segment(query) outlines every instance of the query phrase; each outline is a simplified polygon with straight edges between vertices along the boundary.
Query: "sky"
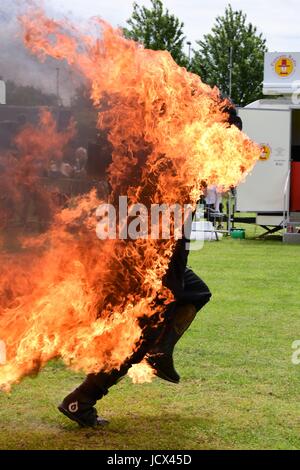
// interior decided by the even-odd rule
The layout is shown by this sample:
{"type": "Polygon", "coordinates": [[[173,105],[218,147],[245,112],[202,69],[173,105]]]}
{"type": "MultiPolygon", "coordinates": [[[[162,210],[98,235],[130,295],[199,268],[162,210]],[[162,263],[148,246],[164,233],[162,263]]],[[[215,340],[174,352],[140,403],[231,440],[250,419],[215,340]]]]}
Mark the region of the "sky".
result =
{"type": "MultiPolygon", "coordinates": [[[[243,10],[247,15],[248,20],[255,25],[267,40],[267,46],[270,51],[289,52],[300,51],[300,0],[231,0],[231,4],[234,9],[243,10]]],[[[204,34],[209,33],[217,15],[222,15],[230,0],[163,0],[164,5],[183,22],[186,41],[192,41],[192,47],[196,47],[195,41],[202,38],[204,34]]],[[[133,0],[47,0],[52,9],[68,15],[72,14],[79,20],[83,20],[93,16],[100,16],[115,26],[125,25],[132,12],[133,0]]],[[[137,0],[138,4],[149,6],[151,0],[137,0]]]]}
{"type": "MultiPolygon", "coordinates": [[[[24,48],[18,29],[17,16],[19,9],[23,10],[31,0],[0,0],[0,75],[6,80],[13,80],[19,84],[36,86],[50,93],[56,93],[57,63],[51,59],[42,64],[24,48]]],[[[267,46],[270,51],[285,52],[300,52],[300,0],[231,0],[233,9],[240,9],[247,14],[248,21],[255,25],[267,40],[267,46]]],[[[100,16],[114,26],[124,26],[132,11],[133,0],[33,0],[38,4],[46,6],[49,16],[58,17],[64,16],[78,23],[85,23],[88,18],[95,16],[100,16]]],[[[230,0],[163,0],[164,5],[184,23],[184,30],[186,41],[192,41],[192,48],[197,48],[196,41],[203,38],[203,34],[209,33],[217,16],[223,14],[230,0]]],[[[78,86],[78,80],[66,65],[59,63],[61,96],[67,103],[78,86]]],[[[141,5],[151,6],[150,0],[136,0],[141,5]]],[[[186,55],[189,48],[186,43],[185,48],[186,55]]]]}

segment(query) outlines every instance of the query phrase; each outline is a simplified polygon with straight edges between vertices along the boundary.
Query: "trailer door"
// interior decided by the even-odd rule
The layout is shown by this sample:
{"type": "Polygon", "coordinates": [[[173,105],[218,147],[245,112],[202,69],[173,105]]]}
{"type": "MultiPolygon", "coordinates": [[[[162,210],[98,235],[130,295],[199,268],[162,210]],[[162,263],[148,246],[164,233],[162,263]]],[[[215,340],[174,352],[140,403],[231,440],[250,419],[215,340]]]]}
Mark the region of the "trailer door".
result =
{"type": "Polygon", "coordinates": [[[262,153],[260,159],[256,164],[251,173],[246,177],[245,181],[238,186],[237,191],[237,210],[244,212],[284,212],[284,192],[290,165],[291,114],[290,110],[241,108],[239,114],[243,122],[243,131],[253,140],[262,146],[262,153]]]}

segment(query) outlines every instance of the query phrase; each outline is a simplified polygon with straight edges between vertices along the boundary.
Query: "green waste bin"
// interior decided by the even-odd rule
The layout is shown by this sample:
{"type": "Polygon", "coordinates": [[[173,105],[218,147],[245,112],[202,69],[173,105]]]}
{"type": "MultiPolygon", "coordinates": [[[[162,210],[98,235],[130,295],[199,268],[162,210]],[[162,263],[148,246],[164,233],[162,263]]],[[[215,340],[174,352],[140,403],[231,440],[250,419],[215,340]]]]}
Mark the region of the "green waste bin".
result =
{"type": "Polygon", "coordinates": [[[232,229],[231,232],[231,238],[238,239],[245,239],[245,229],[232,229]]]}

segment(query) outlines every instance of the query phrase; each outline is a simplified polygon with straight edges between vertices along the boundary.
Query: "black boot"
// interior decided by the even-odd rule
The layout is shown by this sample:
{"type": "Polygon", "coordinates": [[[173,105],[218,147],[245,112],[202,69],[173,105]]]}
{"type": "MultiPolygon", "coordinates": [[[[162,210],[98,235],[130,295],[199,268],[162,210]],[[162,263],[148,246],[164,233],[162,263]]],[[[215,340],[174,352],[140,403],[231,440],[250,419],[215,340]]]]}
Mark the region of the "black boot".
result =
{"type": "Polygon", "coordinates": [[[143,359],[145,352],[142,347],[140,351],[135,352],[133,356],[123,363],[119,369],[113,369],[109,372],[101,372],[94,374],[89,374],[81,385],[68,395],[58,407],[59,411],[72,420],[76,422],[83,427],[93,427],[102,426],[108,424],[107,420],[98,416],[96,408],[94,407],[97,401],[107,395],[109,388],[116,384],[127,374],[128,370],[134,362],[139,362],[143,359]]]}
{"type": "Polygon", "coordinates": [[[96,408],[94,406],[97,400],[107,394],[107,390],[98,388],[93,381],[93,375],[89,375],[81,385],[64,398],[63,402],[58,406],[58,410],[70,419],[78,423],[82,427],[93,427],[108,425],[108,421],[98,416],[96,408]]]}
{"type": "Polygon", "coordinates": [[[172,353],[164,352],[166,353],[156,353],[155,352],[147,354],[146,359],[147,363],[152,367],[156,376],[164,380],[174,383],[179,383],[180,377],[176,370],[175,370],[172,353]]]}
{"type": "Polygon", "coordinates": [[[180,377],[174,368],[173,355],[174,348],[177,342],[190,325],[196,316],[197,308],[192,304],[178,306],[175,310],[172,318],[161,337],[153,349],[146,355],[146,359],[149,365],[153,368],[155,375],[163,379],[173,383],[179,383],[180,377]]]}
{"type": "Polygon", "coordinates": [[[207,285],[190,268],[186,267],[183,280],[184,290],[178,297],[179,302],[173,311],[172,308],[166,317],[167,321],[165,330],[153,349],[149,351],[146,358],[148,363],[152,366],[156,375],[161,378],[177,384],[181,378],[174,368],[173,355],[174,346],[193,321],[197,312],[210,300],[211,294],[207,285]]]}

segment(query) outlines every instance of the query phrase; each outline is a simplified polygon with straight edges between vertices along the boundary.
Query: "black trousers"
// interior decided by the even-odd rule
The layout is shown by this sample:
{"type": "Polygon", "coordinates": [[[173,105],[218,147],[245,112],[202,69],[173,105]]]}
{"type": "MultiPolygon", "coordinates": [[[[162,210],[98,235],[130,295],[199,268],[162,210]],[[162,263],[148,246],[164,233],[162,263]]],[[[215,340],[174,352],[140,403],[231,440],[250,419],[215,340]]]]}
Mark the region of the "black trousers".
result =
{"type": "Polygon", "coordinates": [[[184,272],[183,281],[183,289],[180,290],[175,301],[169,305],[165,313],[165,320],[160,327],[157,326],[158,316],[154,316],[150,319],[148,319],[143,330],[143,336],[137,349],[122,365],[119,369],[114,369],[108,372],[100,372],[96,374],[89,374],[78,390],[90,398],[95,401],[107,394],[109,388],[117,383],[128,371],[131,366],[142,361],[145,355],[152,349],[163,333],[164,329],[172,319],[172,315],[177,306],[187,304],[194,304],[198,312],[210,299],[211,293],[207,286],[190,268],[186,267],[184,272]]]}

